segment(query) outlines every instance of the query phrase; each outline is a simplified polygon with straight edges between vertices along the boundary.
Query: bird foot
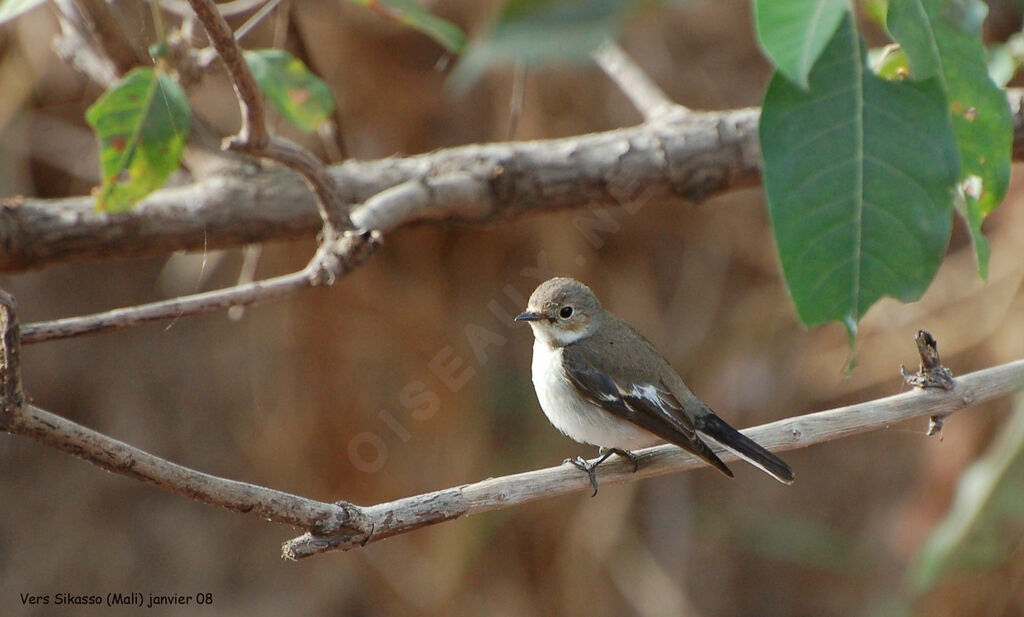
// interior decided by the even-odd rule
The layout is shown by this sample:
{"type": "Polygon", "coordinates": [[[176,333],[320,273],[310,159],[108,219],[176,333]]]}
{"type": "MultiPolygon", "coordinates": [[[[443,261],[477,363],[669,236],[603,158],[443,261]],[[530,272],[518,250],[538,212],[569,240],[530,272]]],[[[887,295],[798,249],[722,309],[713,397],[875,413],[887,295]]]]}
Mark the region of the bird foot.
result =
{"type": "Polygon", "coordinates": [[[596,496],[598,491],[598,484],[596,476],[596,468],[613,454],[616,454],[630,461],[633,465],[634,474],[638,469],[639,465],[639,457],[631,452],[618,448],[612,448],[606,449],[602,447],[599,450],[599,456],[593,463],[589,463],[579,455],[573,459],[568,458],[563,461],[563,464],[569,463],[587,474],[593,488],[594,489],[592,497],[596,496]]]}
{"type": "Polygon", "coordinates": [[[592,497],[596,496],[598,491],[598,484],[595,469],[604,459],[600,459],[592,464],[588,462],[580,456],[573,458],[566,458],[563,462],[563,464],[570,464],[587,474],[594,490],[593,489],[592,497]]]}

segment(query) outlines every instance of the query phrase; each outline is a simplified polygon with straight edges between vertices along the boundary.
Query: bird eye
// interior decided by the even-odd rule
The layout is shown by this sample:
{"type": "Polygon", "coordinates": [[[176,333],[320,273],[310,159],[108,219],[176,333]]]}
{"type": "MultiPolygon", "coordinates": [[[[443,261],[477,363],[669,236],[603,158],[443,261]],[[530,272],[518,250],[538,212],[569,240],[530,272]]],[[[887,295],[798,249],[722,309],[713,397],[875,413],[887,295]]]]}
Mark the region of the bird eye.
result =
{"type": "Polygon", "coordinates": [[[573,308],[570,306],[564,306],[559,312],[560,318],[567,319],[571,317],[573,313],[573,308]]]}

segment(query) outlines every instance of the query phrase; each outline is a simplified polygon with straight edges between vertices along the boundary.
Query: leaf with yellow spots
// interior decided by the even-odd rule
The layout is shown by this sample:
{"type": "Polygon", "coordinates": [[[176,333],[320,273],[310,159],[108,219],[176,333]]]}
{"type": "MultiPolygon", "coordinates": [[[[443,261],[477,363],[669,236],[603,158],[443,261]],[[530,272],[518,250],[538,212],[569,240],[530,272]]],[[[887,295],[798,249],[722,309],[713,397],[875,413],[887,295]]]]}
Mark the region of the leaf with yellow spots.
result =
{"type": "Polygon", "coordinates": [[[330,115],[334,109],[334,101],[329,88],[325,82],[311,72],[301,61],[285,51],[277,49],[262,49],[245,52],[245,57],[260,87],[270,102],[281,115],[297,127],[308,132],[315,131],[330,115]]]}
{"type": "Polygon", "coordinates": [[[1009,184],[1011,165],[1012,129],[1011,113],[1003,91],[990,79],[986,64],[987,54],[981,34],[981,25],[988,8],[978,0],[890,0],[887,20],[888,28],[907,55],[913,77],[921,81],[936,76],[946,93],[955,137],[960,151],[962,168],[959,184],[957,208],[967,221],[974,244],[980,275],[986,278],[989,248],[980,228],[984,218],[994,210],[1004,198],[1009,184]]]}
{"type": "Polygon", "coordinates": [[[184,90],[173,77],[151,67],[140,67],[129,72],[86,111],[86,119],[99,138],[102,183],[96,192],[97,209],[112,212],[123,212],[164,183],[178,167],[190,126],[190,110],[184,90]]]}

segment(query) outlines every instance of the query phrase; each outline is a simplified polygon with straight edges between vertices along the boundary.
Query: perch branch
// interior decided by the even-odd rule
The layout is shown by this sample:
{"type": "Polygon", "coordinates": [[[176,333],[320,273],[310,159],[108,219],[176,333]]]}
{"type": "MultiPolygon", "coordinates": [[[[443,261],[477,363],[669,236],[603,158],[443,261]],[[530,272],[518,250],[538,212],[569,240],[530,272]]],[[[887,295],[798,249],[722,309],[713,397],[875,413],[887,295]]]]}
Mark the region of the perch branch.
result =
{"type": "MultiPolygon", "coordinates": [[[[563,465],[483,481],[360,508],[369,525],[360,533],[326,537],[313,533],[307,533],[283,544],[283,555],[290,559],[298,559],[334,549],[344,550],[463,516],[505,508],[539,499],[590,490],[590,480],[573,466],[563,465]]],[[[742,431],[770,450],[786,451],[884,428],[901,421],[924,416],[944,415],[1024,388],[1024,359],[961,376],[952,391],[918,389],[878,400],[789,418],[742,431]]],[[[639,469],[634,474],[632,463],[616,459],[597,468],[601,485],[617,484],[705,466],[703,462],[675,446],[663,445],[635,452],[639,457],[639,469]]],[[[725,460],[735,460],[734,456],[716,447],[716,452],[725,460]]]]}
{"type": "MultiPolygon", "coordinates": [[[[0,291],[0,403],[0,430],[28,437],[113,472],[125,475],[192,499],[302,528],[306,533],[282,545],[285,558],[296,559],[335,549],[345,550],[466,515],[500,509],[540,499],[591,489],[589,480],[574,468],[566,465],[496,478],[370,506],[359,506],[344,501],[329,504],[241,482],[212,476],[180,466],[25,403],[20,384],[19,333],[12,297],[0,291]]],[[[789,418],[743,431],[770,450],[785,451],[883,428],[897,422],[921,416],[945,416],[957,410],[1024,388],[1024,359],[962,376],[956,380],[952,390],[920,389],[861,404],[789,418]]],[[[630,462],[614,461],[598,468],[601,484],[617,484],[704,466],[702,462],[677,447],[668,445],[637,451],[639,468],[635,473],[630,462]]],[[[728,461],[734,458],[719,449],[718,454],[728,461]]]]}

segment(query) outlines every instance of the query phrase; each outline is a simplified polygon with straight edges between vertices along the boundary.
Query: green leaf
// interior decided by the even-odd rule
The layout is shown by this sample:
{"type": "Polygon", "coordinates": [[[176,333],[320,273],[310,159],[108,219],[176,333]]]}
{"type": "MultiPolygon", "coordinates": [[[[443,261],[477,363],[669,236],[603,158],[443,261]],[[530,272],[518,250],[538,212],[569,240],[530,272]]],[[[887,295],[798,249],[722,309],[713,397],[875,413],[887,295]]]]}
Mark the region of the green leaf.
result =
{"type": "Polygon", "coordinates": [[[547,63],[555,61],[589,62],[591,53],[616,33],[633,0],[509,0],[486,36],[470,45],[451,75],[452,85],[459,91],[473,84],[484,70],[495,64],[530,63],[547,63]]]}
{"type": "Polygon", "coordinates": [[[976,0],[890,0],[887,22],[891,34],[901,44],[909,59],[912,75],[917,79],[937,78],[947,96],[954,133],[961,154],[962,170],[960,179],[963,211],[973,238],[980,276],[986,278],[989,251],[987,242],[981,231],[981,223],[1005,197],[1010,177],[1012,138],[1012,118],[1004,93],[988,76],[986,51],[981,36],[981,23],[988,8],[976,0]]]}
{"type": "Polygon", "coordinates": [[[806,93],[778,73],[772,78],[766,93],[760,123],[760,140],[764,161],[764,181],[777,247],[789,290],[804,325],[841,321],[853,339],[858,319],[882,296],[892,296],[906,302],[918,299],[931,281],[943,256],[951,228],[951,194],[959,172],[958,155],[941,87],[935,82],[890,82],[878,77],[866,67],[864,49],[852,17],[846,16],[811,72],[806,93]]]}
{"type": "Polygon", "coordinates": [[[245,57],[260,87],[280,114],[296,126],[307,132],[315,131],[319,125],[327,119],[334,110],[334,101],[330,90],[326,83],[307,69],[303,62],[285,51],[276,49],[245,51],[245,57]]]}
{"type": "Polygon", "coordinates": [[[808,87],[807,79],[812,67],[832,36],[849,6],[848,0],[755,0],[754,6],[757,34],[761,47],[774,64],[777,70],[804,89],[808,87]]]}
{"type": "Polygon", "coordinates": [[[945,577],[957,572],[973,574],[979,571],[1004,566],[1012,557],[1014,549],[1024,538],[1024,399],[1018,397],[1016,408],[1004,427],[996,432],[996,438],[986,453],[963,473],[951,506],[944,520],[934,528],[910,568],[910,581],[918,593],[923,593],[945,577]]]}
{"type": "Polygon", "coordinates": [[[449,51],[455,53],[461,53],[466,43],[466,35],[458,26],[427,11],[414,0],[350,0],[357,4],[367,7],[385,18],[415,29],[431,37],[449,51]]]}
{"type": "Polygon", "coordinates": [[[12,20],[29,11],[43,4],[46,0],[0,0],[0,25],[12,20]]]}
{"type": "Polygon", "coordinates": [[[119,212],[128,211],[132,205],[163,184],[178,167],[189,128],[191,116],[187,98],[184,91],[175,79],[150,67],[141,67],[132,70],[86,111],[86,118],[100,140],[100,157],[103,182],[97,197],[97,209],[119,212]]]}

